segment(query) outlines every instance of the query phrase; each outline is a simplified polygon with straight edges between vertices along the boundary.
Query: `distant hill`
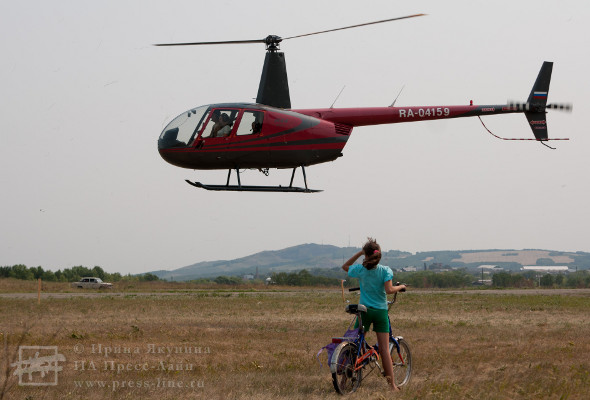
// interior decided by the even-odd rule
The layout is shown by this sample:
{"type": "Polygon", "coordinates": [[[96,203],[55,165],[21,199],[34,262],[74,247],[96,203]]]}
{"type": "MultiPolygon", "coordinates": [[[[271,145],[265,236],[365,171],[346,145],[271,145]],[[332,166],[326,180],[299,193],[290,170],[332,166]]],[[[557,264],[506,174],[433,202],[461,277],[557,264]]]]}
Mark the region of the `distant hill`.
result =
{"type": "Polygon", "coordinates": [[[215,277],[222,275],[232,275],[255,274],[257,266],[260,277],[265,277],[274,272],[288,271],[313,268],[332,268],[343,264],[342,258],[353,253],[359,249],[342,248],[329,245],[306,244],[275,251],[265,251],[241,258],[232,260],[225,260],[196,263],[182,268],[170,271],[157,271],[151,272],[163,279],[188,280],[200,278],[215,277]]]}
{"type": "MultiPolygon", "coordinates": [[[[174,270],[162,270],[150,272],[162,279],[181,281],[203,278],[210,278],[223,275],[232,276],[256,273],[257,267],[260,278],[264,278],[274,272],[291,271],[305,269],[328,269],[340,266],[360,248],[340,247],[329,245],[303,244],[281,250],[261,252],[238,259],[201,262],[174,270]]],[[[476,250],[419,252],[415,254],[396,250],[385,251],[381,263],[397,269],[414,266],[418,269],[434,264],[453,267],[475,268],[482,264],[490,264],[497,265],[509,270],[518,270],[524,265],[566,265],[571,268],[590,269],[590,253],[582,252],[564,252],[545,250],[529,249],[525,250],[476,250]]]]}

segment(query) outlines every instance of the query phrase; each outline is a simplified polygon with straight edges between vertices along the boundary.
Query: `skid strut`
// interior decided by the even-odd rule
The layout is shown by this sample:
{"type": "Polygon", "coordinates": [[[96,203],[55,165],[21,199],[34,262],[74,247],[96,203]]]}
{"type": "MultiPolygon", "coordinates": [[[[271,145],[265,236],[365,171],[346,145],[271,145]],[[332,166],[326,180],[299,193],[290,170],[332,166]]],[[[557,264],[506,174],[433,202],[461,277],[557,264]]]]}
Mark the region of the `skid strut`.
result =
{"type": "Polygon", "coordinates": [[[199,182],[194,182],[187,180],[185,181],[193,186],[207,190],[216,191],[241,191],[264,192],[287,192],[310,193],[321,192],[322,190],[309,189],[307,183],[306,174],[304,166],[301,167],[303,173],[304,183],[305,187],[294,187],[293,182],[296,170],[298,167],[293,168],[293,170],[289,186],[250,186],[241,184],[240,173],[239,168],[235,168],[237,176],[238,185],[230,185],[231,169],[228,170],[226,185],[213,185],[203,184],[199,182]]]}

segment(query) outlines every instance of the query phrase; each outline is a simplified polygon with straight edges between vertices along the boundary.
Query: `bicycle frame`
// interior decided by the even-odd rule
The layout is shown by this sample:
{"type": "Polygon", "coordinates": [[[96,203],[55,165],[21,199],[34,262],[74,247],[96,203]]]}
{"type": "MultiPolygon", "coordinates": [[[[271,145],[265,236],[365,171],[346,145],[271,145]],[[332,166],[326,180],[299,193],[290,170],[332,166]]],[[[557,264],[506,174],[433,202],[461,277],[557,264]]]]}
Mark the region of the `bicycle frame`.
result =
{"type": "MultiPolygon", "coordinates": [[[[359,369],[363,368],[371,361],[378,361],[380,358],[378,351],[375,350],[375,346],[370,346],[366,340],[364,328],[362,324],[362,317],[360,312],[357,312],[356,318],[358,322],[359,330],[359,334],[356,340],[352,341],[357,345],[357,357],[354,368],[354,371],[358,371],[359,369]],[[371,358],[372,356],[377,358],[371,358]]],[[[380,370],[379,364],[376,364],[380,370]]],[[[391,325],[390,327],[390,333],[391,331],[391,325]]]]}

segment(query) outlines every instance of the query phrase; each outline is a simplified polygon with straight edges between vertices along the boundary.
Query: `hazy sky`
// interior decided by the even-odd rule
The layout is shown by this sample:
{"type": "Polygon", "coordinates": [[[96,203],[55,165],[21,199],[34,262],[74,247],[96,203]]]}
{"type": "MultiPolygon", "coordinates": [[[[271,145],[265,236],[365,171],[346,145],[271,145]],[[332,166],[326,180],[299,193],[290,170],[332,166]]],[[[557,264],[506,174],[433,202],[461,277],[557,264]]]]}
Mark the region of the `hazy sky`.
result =
{"type": "MultiPolygon", "coordinates": [[[[590,180],[588,176],[590,137],[584,115],[588,113],[590,57],[590,3],[583,1],[343,1],[73,1],[0,2],[0,198],[0,265],[25,264],[55,270],[76,265],[99,265],[109,272],[136,273],[181,267],[200,261],[229,259],[309,242],[361,246],[366,236],[375,236],[385,249],[416,251],[452,249],[535,248],[590,252],[590,180]],[[157,137],[173,117],[192,107],[219,102],[255,101],[265,50],[262,44],[166,48],[152,47],[152,43],[257,39],[273,33],[284,37],[416,13],[427,13],[425,17],[286,41],[280,45],[286,56],[293,108],[329,107],[343,86],[347,85],[335,107],[388,106],[405,84],[397,105],[436,105],[501,104],[509,100],[526,100],[543,61],[555,62],[548,102],[572,102],[574,113],[549,112],[549,136],[571,138],[570,142],[552,142],[554,151],[534,142],[507,142],[492,138],[475,118],[355,128],[340,160],[306,169],[309,186],[325,192],[312,194],[206,192],[189,186],[183,179],[224,184],[227,171],[191,171],[168,165],[157,153],[157,137]]],[[[489,116],[484,121],[493,132],[504,137],[533,137],[523,115],[489,116]]],[[[242,184],[288,185],[290,170],[273,170],[267,179],[257,171],[243,172],[242,184]]]]}

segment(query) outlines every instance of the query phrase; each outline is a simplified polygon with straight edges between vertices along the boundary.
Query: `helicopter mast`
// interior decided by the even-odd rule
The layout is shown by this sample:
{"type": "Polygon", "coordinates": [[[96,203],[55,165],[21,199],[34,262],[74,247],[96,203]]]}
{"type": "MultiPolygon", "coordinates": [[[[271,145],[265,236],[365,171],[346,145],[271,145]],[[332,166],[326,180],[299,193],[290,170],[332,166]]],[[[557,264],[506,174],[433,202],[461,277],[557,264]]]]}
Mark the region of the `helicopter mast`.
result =
{"type": "Polygon", "coordinates": [[[269,35],[265,40],[267,53],[266,54],[256,100],[257,103],[279,108],[290,109],[291,107],[289,88],[287,74],[285,57],[284,53],[279,51],[279,44],[283,39],[274,35],[269,35]]]}

